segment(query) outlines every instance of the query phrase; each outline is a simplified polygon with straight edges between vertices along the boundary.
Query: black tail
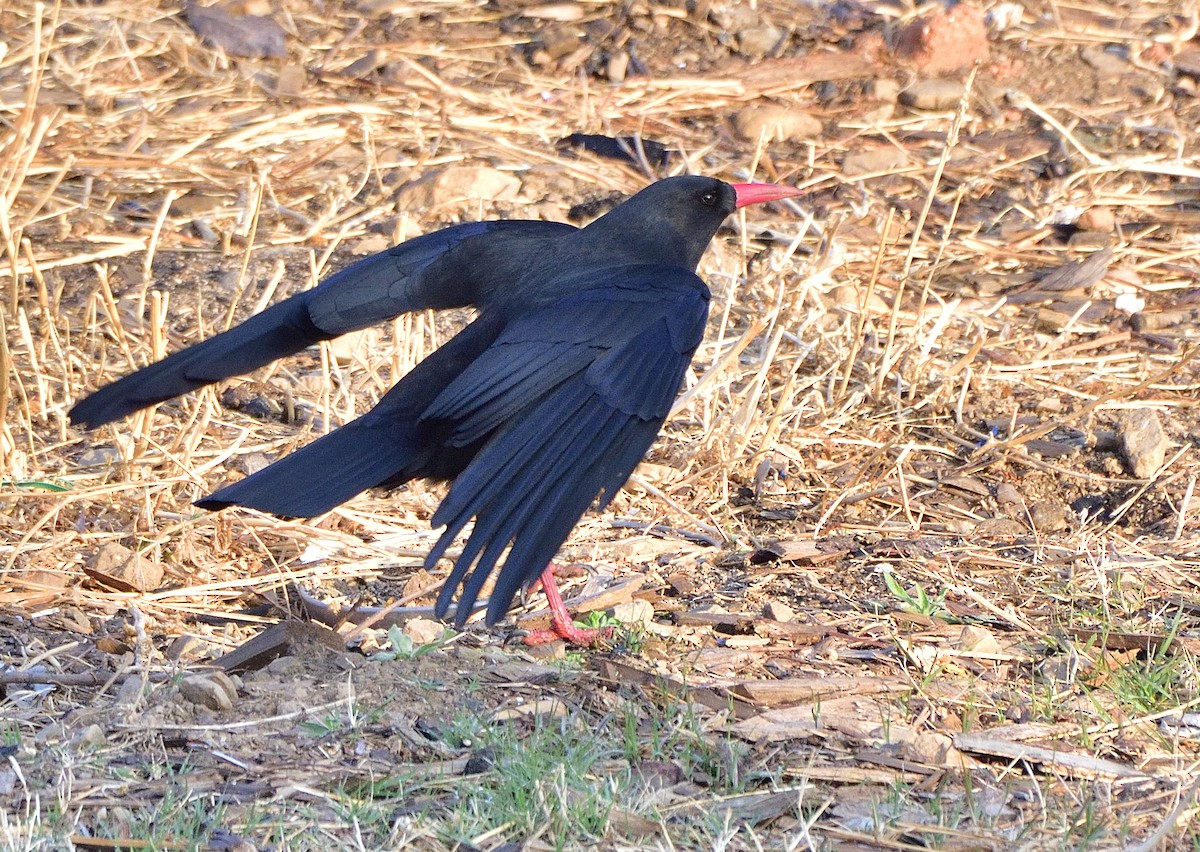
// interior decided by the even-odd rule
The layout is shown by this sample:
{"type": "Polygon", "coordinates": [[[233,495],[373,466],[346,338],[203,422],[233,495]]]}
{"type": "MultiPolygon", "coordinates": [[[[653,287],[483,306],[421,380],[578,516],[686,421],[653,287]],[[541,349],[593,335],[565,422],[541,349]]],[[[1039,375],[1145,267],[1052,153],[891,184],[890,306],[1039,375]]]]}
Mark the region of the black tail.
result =
{"type": "Polygon", "coordinates": [[[449,427],[420,422],[421,415],[446,384],[494,341],[503,326],[503,319],[497,314],[482,316],[424,360],[387,392],[374,409],[250,476],[195,503],[202,508],[218,510],[235,504],[293,518],[320,515],[367,489],[376,486],[396,487],[412,478],[451,480],[464,470],[479,449],[479,442],[461,446],[448,446],[449,427]]]}
{"type": "Polygon", "coordinates": [[[273,306],[237,326],[124,377],[98,390],[74,406],[69,413],[72,423],[88,428],[93,428],[126,416],[146,407],[235,375],[243,374],[332,336],[318,328],[311,321],[307,303],[313,291],[306,291],[273,306]]]}
{"type": "Polygon", "coordinates": [[[286,517],[311,517],[322,514],[345,502],[366,489],[386,483],[392,487],[414,476],[404,473],[413,469],[419,449],[415,435],[398,423],[387,424],[368,415],[335,430],[267,467],[196,502],[201,509],[216,510],[235,505],[248,507],[286,517]]]}

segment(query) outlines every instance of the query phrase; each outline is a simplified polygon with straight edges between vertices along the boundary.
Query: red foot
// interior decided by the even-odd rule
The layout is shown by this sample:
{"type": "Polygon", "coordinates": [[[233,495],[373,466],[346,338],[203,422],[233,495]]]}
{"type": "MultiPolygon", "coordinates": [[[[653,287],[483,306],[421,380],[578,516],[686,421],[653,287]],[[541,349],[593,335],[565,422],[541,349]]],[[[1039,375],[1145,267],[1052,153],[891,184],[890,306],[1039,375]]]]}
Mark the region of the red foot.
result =
{"type": "Polygon", "coordinates": [[[595,647],[612,636],[612,627],[594,628],[582,628],[575,626],[566,608],[554,578],[555,564],[550,562],[535,584],[541,583],[551,611],[552,628],[530,631],[524,638],[524,644],[529,645],[545,644],[561,639],[570,644],[582,647],[595,647]]]}

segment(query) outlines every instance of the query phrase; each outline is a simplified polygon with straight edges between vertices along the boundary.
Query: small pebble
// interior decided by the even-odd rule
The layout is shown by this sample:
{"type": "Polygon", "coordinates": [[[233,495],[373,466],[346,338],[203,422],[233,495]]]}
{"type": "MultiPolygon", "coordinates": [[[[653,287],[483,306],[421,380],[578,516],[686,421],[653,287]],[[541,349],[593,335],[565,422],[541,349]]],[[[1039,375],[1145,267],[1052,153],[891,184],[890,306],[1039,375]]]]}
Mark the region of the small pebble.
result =
{"type": "Polygon", "coordinates": [[[485,164],[449,166],[439,171],[426,174],[419,180],[404,186],[397,193],[397,199],[405,210],[416,211],[442,210],[454,204],[475,203],[482,199],[494,202],[515,200],[521,188],[521,179],[510,172],[500,171],[485,164]]]}
{"type": "Polygon", "coordinates": [[[894,103],[898,101],[901,85],[899,81],[888,78],[878,78],[867,83],[865,94],[870,99],[886,103],[894,103]]]}
{"type": "Polygon", "coordinates": [[[1103,232],[1107,233],[1113,231],[1115,227],[1115,215],[1110,208],[1103,206],[1096,206],[1084,211],[1078,218],[1076,224],[1078,228],[1086,231],[1103,232]]]}
{"type": "Polygon", "coordinates": [[[215,711],[230,711],[237,697],[237,688],[224,672],[212,672],[185,678],[180,682],[178,687],[180,696],[191,704],[202,706],[215,711]]]}
{"type": "Polygon", "coordinates": [[[177,662],[193,662],[210,655],[210,649],[207,642],[197,636],[189,634],[182,634],[174,639],[167,647],[165,654],[168,659],[177,662]]]}
{"type": "Polygon", "coordinates": [[[117,690],[114,700],[114,704],[119,707],[132,708],[139,704],[143,696],[143,683],[140,677],[133,675],[124,678],[117,690]]]}
{"type": "Polygon", "coordinates": [[[735,115],[734,124],[737,133],[746,141],[757,142],[762,135],[769,141],[794,141],[818,138],[824,129],[821,121],[808,113],[783,105],[766,103],[764,104],[753,104],[743,108],[735,115]]]}
{"type": "Polygon", "coordinates": [[[79,456],[76,460],[77,465],[84,468],[99,467],[115,464],[121,461],[121,452],[114,446],[99,446],[86,451],[79,456]]]}
{"type": "Polygon", "coordinates": [[[522,649],[525,653],[534,658],[543,661],[556,661],[566,659],[566,642],[559,640],[536,645],[526,646],[522,649]]]}
{"type": "Polygon", "coordinates": [[[1118,431],[1122,454],[1131,473],[1139,479],[1147,479],[1154,475],[1162,465],[1165,459],[1168,440],[1158,415],[1153,409],[1145,408],[1130,412],[1120,422],[1118,431]]]}
{"type": "Polygon", "coordinates": [[[1007,504],[1022,505],[1024,501],[1020,493],[1016,487],[1010,483],[1002,482],[997,486],[996,495],[997,501],[1002,504],[1007,504]]]}
{"type": "Polygon", "coordinates": [[[1034,529],[1039,533],[1047,533],[1060,531],[1068,527],[1068,517],[1066,508],[1059,502],[1055,500],[1047,499],[1038,502],[1029,507],[1029,517],[1034,529]]]}
{"type": "Polygon", "coordinates": [[[625,625],[646,628],[654,619],[654,606],[646,600],[636,598],[631,600],[617,604],[611,609],[611,616],[618,621],[625,625]]]}
{"type": "Polygon", "coordinates": [[[1018,521],[1008,518],[989,518],[981,521],[974,525],[973,529],[968,532],[976,537],[986,539],[1010,539],[1026,534],[1026,527],[1018,521]]]}
{"type": "Polygon", "coordinates": [[[848,153],[843,160],[842,169],[844,177],[851,178],[869,174],[886,174],[897,170],[909,164],[909,157],[906,152],[896,147],[889,145],[876,148],[848,153]]]}
{"type": "Polygon", "coordinates": [[[1111,77],[1122,77],[1128,74],[1132,69],[1128,60],[1117,53],[1100,45],[1091,45],[1083,49],[1080,53],[1082,60],[1103,75],[1111,77]]]}
{"type": "Polygon", "coordinates": [[[306,83],[306,70],[301,66],[288,64],[281,69],[276,80],[276,96],[281,97],[296,97],[302,94],[306,83]]]}
{"type": "Polygon", "coordinates": [[[630,61],[629,53],[621,51],[612,55],[606,64],[606,76],[611,82],[618,83],[623,82],[626,78],[630,61]]]}
{"type": "Polygon", "coordinates": [[[254,474],[272,464],[277,459],[259,451],[236,456],[227,463],[227,467],[247,476],[254,474]]]}
{"type": "Polygon", "coordinates": [[[760,58],[772,52],[782,39],[783,31],[770,24],[763,23],[755,26],[748,27],[738,32],[736,37],[739,52],[751,58],[760,58]]]}
{"type": "Polygon", "coordinates": [[[1114,303],[1114,307],[1117,311],[1131,315],[1138,314],[1144,310],[1147,303],[1145,299],[1139,295],[1132,293],[1122,293],[1115,298],[1114,303]]]}
{"type": "Polygon", "coordinates": [[[93,749],[98,749],[104,746],[107,742],[105,734],[102,728],[97,724],[90,724],[77,733],[74,739],[75,743],[93,749]]]}
{"type": "Polygon", "coordinates": [[[777,600],[773,600],[768,602],[764,608],[764,614],[769,618],[781,622],[791,622],[795,620],[795,613],[793,609],[783,602],[777,600]]]}
{"type": "Polygon", "coordinates": [[[445,625],[439,622],[423,618],[414,618],[407,621],[403,626],[403,633],[417,646],[427,645],[439,641],[445,632],[445,625]]]}
{"type": "Polygon", "coordinates": [[[916,82],[898,94],[900,102],[911,108],[930,111],[938,111],[956,109],[965,91],[962,83],[954,80],[936,79],[928,79],[916,82]]]}
{"type": "Polygon", "coordinates": [[[958,639],[954,642],[954,646],[961,650],[980,653],[999,654],[1004,649],[992,633],[984,627],[973,625],[964,625],[958,639]]]}

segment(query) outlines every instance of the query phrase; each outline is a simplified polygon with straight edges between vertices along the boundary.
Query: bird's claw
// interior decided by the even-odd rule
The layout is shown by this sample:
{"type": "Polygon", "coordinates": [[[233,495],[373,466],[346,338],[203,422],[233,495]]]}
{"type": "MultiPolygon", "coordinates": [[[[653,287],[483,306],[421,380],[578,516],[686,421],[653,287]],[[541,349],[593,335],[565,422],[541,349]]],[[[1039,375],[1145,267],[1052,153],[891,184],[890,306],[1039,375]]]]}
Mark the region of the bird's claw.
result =
{"type": "Polygon", "coordinates": [[[555,621],[554,627],[525,631],[522,640],[523,644],[530,646],[542,645],[561,640],[570,645],[583,648],[595,648],[604,647],[613,635],[613,628],[609,626],[596,628],[582,628],[573,624],[563,625],[555,621]]]}

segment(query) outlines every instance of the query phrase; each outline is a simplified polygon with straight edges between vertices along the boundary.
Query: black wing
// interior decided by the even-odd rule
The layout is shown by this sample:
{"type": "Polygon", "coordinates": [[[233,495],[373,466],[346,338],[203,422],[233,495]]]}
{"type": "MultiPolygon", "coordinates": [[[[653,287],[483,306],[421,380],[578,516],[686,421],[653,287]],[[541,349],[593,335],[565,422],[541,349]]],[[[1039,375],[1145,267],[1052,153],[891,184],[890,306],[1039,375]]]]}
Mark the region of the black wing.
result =
{"type": "Polygon", "coordinates": [[[601,507],[608,504],[652,444],[668,412],[706,325],[709,293],[697,276],[679,268],[638,266],[599,273],[616,283],[599,283],[543,307],[514,322],[425,412],[424,419],[454,422],[452,441],[466,443],[495,432],[455,482],[431,522],[447,527],[425,563],[432,567],[472,517],[476,524],[438,599],[438,613],[445,613],[458,586],[463,584],[457,619],[464,619],[504,550],[512,545],[489,601],[487,620],[492,624],[506,612],[516,591],[538,577],[588,507],[599,498],[601,507]]]}
{"type": "Polygon", "coordinates": [[[143,408],[238,374],[243,374],[323,340],[372,325],[410,311],[471,305],[482,297],[481,281],[467,270],[488,274],[489,263],[473,263],[477,254],[503,252],[507,243],[567,233],[576,230],[573,226],[549,222],[511,220],[460,224],[419,237],[364,259],[331,276],[315,288],[296,294],[222,333],[124,377],[96,391],[73,407],[69,415],[74,424],[90,428],[116,420],[143,408]]]}
{"type": "Polygon", "coordinates": [[[418,364],[388,391],[370,411],[256,472],[194,503],[201,508],[216,510],[237,504],[282,516],[311,517],[328,511],[370,487],[380,486],[394,487],[414,477],[426,477],[443,480],[451,478],[466,467],[474,448],[446,448],[418,422],[421,413],[455,377],[493,342],[503,326],[502,316],[486,313],[418,364]]]}

